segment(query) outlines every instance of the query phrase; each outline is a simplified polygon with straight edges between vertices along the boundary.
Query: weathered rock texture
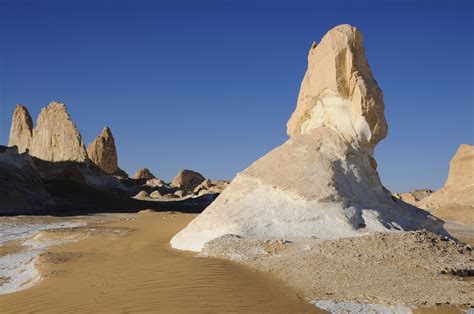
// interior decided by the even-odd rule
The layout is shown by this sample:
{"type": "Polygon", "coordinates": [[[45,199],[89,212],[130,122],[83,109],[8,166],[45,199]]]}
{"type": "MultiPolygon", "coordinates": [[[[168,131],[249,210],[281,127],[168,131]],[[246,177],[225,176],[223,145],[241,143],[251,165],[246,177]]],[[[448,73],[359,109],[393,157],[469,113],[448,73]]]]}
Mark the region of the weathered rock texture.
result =
{"type": "Polygon", "coordinates": [[[141,168],[137,170],[132,177],[133,179],[142,180],[147,180],[155,178],[155,177],[148,168],[141,168]]]}
{"type": "Polygon", "coordinates": [[[36,126],[33,130],[31,118],[26,108],[20,105],[17,106],[13,116],[9,141],[9,145],[15,145],[19,147],[19,152],[24,152],[28,150],[29,155],[48,162],[84,162],[88,159],[86,150],[80,134],[77,128],[71,119],[63,103],[53,101],[47,107],[42,109],[38,117],[36,126]]]}
{"type": "Polygon", "coordinates": [[[417,203],[417,206],[430,210],[436,209],[447,206],[455,208],[453,205],[457,205],[470,206],[474,212],[474,146],[463,144],[459,148],[451,160],[448,178],[444,187],[438,190],[433,194],[417,203]]]}
{"type": "Polygon", "coordinates": [[[375,145],[386,136],[387,130],[382,93],[373,77],[365,57],[361,34],[354,26],[340,25],[328,32],[319,44],[311,47],[307,72],[303,81],[296,109],[288,123],[289,140],[258,160],[237,176],[218,198],[199,216],[171,240],[173,248],[200,251],[205,243],[224,234],[259,237],[314,237],[328,239],[356,236],[377,231],[413,230],[425,228],[437,232],[444,232],[441,221],[421,210],[392,198],[392,194],[382,186],[376,168],[373,152],[375,145]]]}
{"type": "Polygon", "coordinates": [[[184,190],[188,191],[192,191],[206,179],[199,173],[191,170],[184,169],[179,172],[176,177],[172,180],[171,185],[173,187],[184,190]]]}
{"type": "Polygon", "coordinates": [[[384,106],[382,92],[374,79],[365,55],[363,44],[363,35],[354,27],[347,25],[339,25],[326,34],[319,44],[314,43],[310,50],[308,58],[308,68],[302,82],[296,108],[287,124],[287,132],[289,136],[302,134],[313,128],[329,125],[347,141],[373,147],[386,136],[388,128],[384,116],[384,106]]]}
{"type": "Polygon", "coordinates": [[[118,170],[118,161],[117,154],[114,137],[111,131],[107,126],[102,131],[100,135],[88,146],[87,151],[89,158],[101,169],[108,174],[115,174],[118,170]]]}
{"type": "Polygon", "coordinates": [[[18,153],[24,153],[30,146],[32,137],[33,129],[33,124],[32,119],[26,107],[20,104],[17,104],[12,119],[12,120],[9,138],[8,146],[18,146],[18,153]]]}

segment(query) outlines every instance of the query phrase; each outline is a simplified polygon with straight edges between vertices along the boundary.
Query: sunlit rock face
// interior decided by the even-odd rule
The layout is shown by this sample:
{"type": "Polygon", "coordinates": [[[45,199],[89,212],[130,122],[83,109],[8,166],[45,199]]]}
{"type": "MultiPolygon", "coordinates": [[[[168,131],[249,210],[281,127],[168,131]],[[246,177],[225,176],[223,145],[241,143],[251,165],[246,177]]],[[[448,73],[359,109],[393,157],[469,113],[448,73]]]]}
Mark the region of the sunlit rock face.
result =
{"type": "Polygon", "coordinates": [[[95,165],[96,165],[106,173],[109,174],[115,174],[118,170],[118,160],[114,137],[109,127],[105,127],[99,135],[93,142],[89,144],[87,151],[89,157],[95,165]]]}
{"type": "Polygon", "coordinates": [[[339,25],[332,29],[324,36],[319,44],[313,43],[308,56],[308,67],[301,85],[296,109],[287,124],[287,132],[289,136],[299,135],[319,126],[331,127],[347,140],[354,144],[373,147],[387,135],[387,124],[384,117],[384,105],[382,92],[374,78],[365,55],[362,33],[350,25],[339,25]]]}
{"type": "Polygon", "coordinates": [[[387,135],[382,93],[373,77],[366,59],[362,41],[362,35],[354,26],[340,25],[329,31],[318,45],[312,46],[308,60],[308,68],[302,83],[297,106],[287,125],[290,139],[255,162],[248,168],[239,174],[209,207],[171,240],[172,247],[185,250],[200,251],[205,243],[224,234],[233,234],[252,237],[313,237],[328,239],[356,236],[377,231],[388,231],[426,229],[443,234],[442,222],[424,211],[396,199],[382,185],[376,169],[377,164],[373,156],[374,146],[387,135]]]}
{"type": "Polygon", "coordinates": [[[474,210],[474,146],[465,144],[462,144],[452,158],[450,162],[449,174],[444,186],[426,198],[417,203],[417,206],[430,210],[437,209],[441,207],[453,205],[463,205],[472,207],[473,212],[474,210]]]}
{"type": "Polygon", "coordinates": [[[23,105],[17,104],[12,119],[10,133],[9,137],[8,146],[18,146],[18,153],[24,153],[30,147],[32,138],[33,128],[33,124],[31,116],[26,107],[23,106],[23,105]]]}

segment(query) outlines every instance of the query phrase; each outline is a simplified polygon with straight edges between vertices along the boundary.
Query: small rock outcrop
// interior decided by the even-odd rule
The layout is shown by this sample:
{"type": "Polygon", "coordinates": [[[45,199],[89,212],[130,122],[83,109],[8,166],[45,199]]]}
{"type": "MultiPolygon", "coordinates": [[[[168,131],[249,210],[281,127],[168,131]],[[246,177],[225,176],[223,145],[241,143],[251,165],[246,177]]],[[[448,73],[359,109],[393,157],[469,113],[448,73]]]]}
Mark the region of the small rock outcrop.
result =
{"type": "Polygon", "coordinates": [[[118,160],[114,137],[109,127],[105,127],[97,138],[93,142],[88,145],[87,152],[90,160],[106,173],[109,174],[113,174],[117,173],[118,169],[118,160]]]}
{"type": "Polygon", "coordinates": [[[215,180],[215,181],[208,179],[207,179],[204,181],[193,190],[193,194],[201,195],[209,193],[214,193],[218,194],[223,192],[228,185],[230,183],[224,180],[215,180]]]}
{"type": "Polygon", "coordinates": [[[405,202],[412,205],[417,206],[417,203],[423,199],[431,195],[434,191],[429,189],[417,189],[417,190],[409,192],[401,193],[400,192],[392,193],[392,195],[405,202]]]}
{"type": "Polygon", "coordinates": [[[417,206],[431,211],[432,210],[447,206],[456,207],[452,205],[471,206],[474,213],[474,146],[465,144],[463,144],[458,149],[456,153],[451,159],[448,177],[443,188],[438,190],[428,197],[417,203],[417,206]]]}
{"type": "Polygon", "coordinates": [[[148,180],[156,178],[151,172],[148,168],[141,168],[137,170],[132,177],[132,179],[141,180],[148,180]]]}
{"type": "Polygon", "coordinates": [[[32,138],[33,130],[33,124],[32,119],[27,108],[20,104],[17,104],[12,119],[10,133],[9,137],[8,146],[18,146],[18,153],[23,153],[27,151],[30,147],[32,138]]]}
{"type": "Polygon", "coordinates": [[[220,236],[227,234],[249,237],[312,237],[331,239],[356,236],[381,231],[413,230],[424,229],[446,234],[441,221],[422,210],[393,199],[391,193],[383,187],[377,172],[373,154],[375,145],[387,135],[382,92],[375,81],[365,56],[361,34],[356,28],[349,25],[340,25],[329,31],[317,45],[313,43],[308,58],[308,69],[302,83],[296,109],[287,124],[290,139],[258,160],[237,176],[209,207],[171,240],[172,247],[185,250],[200,251],[205,243],[220,236]]]}
{"type": "Polygon", "coordinates": [[[205,181],[205,179],[200,173],[190,170],[184,169],[179,172],[176,177],[172,180],[171,185],[171,186],[179,189],[188,191],[192,191],[204,181],[205,181]]]}

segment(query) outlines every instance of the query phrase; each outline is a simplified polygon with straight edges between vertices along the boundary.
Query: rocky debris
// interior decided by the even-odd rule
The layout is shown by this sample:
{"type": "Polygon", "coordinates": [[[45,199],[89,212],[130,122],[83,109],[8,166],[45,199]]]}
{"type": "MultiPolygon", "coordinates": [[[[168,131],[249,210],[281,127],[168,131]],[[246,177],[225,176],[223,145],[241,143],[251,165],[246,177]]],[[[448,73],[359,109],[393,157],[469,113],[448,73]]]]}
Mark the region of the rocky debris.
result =
{"type": "Polygon", "coordinates": [[[329,240],[306,238],[283,239],[273,238],[248,238],[232,235],[225,235],[206,243],[200,255],[229,259],[261,270],[271,272],[291,286],[301,292],[303,297],[310,300],[346,301],[361,304],[374,303],[378,304],[405,305],[411,307],[428,307],[438,304],[465,305],[474,304],[474,282],[466,277],[472,277],[474,268],[474,254],[471,246],[425,231],[407,232],[374,233],[358,237],[329,240]]]}
{"type": "Polygon", "coordinates": [[[118,160],[114,137],[109,127],[105,127],[102,131],[93,142],[88,145],[87,152],[90,160],[107,174],[116,174],[118,171],[118,160]]]}
{"type": "Polygon", "coordinates": [[[20,104],[17,104],[13,115],[12,120],[9,138],[8,146],[17,146],[19,153],[23,153],[30,149],[33,131],[33,124],[32,119],[27,108],[20,104]]]}
{"type": "Polygon", "coordinates": [[[170,185],[173,187],[184,190],[188,191],[192,191],[206,179],[199,173],[191,170],[189,170],[185,169],[180,171],[177,175],[172,181],[170,185]]]}
{"type": "Polygon", "coordinates": [[[89,159],[81,136],[76,126],[71,119],[64,104],[59,102],[53,101],[47,107],[42,109],[38,117],[36,126],[33,130],[33,134],[31,144],[29,151],[30,155],[42,160],[52,162],[75,162],[82,163],[89,159]]]}
{"type": "Polygon", "coordinates": [[[148,168],[141,168],[137,170],[132,177],[133,179],[140,180],[147,180],[154,179],[155,177],[148,168]]]}
{"type": "Polygon", "coordinates": [[[458,206],[470,206],[474,213],[474,146],[463,144],[459,148],[451,160],[448,177],[444,186],[429,196],[417,203],[417,206],[429,210],[439,209],[447,206],[453,209],[458,206]]]}
{"type": "Polygon", "coordinates": [[[396,193],[392,193],[393,196],[405,202],[414,206],[417,206],[417,203],[423,199],[431,195],[434,191],[429,189],[417,189],[417,190],[410,192],[401,193],[397,192],[396,193]]]}
{"type": "Polygon", "coordinates": [[[387,133],[382,92],[373,77],[366,59],[362,42],[362,35],[354,26],[340,25],[329,31],[318,44],[311,47],[308,62],[308,69],[302,84],[296,109],[288,123],[289,140],[262,157],[237,176],[209,207],[171,240],[172,247],[185,250],[200,251],[205,243],[215,238],[228,233],[244,236],[286,237],[307,237],[316,236],[323,239],[331,239],[358,236],[368,233],[380,231],[425,229],[445,234],[441,221],[422,210],[393,199],[391,193],[384,188],[377,173],[373,155],[374,147],[387,133]]]}
{"type": "Polygon", "coordinates": [[[209,179],[205,179],[201,184],[196,187],[193,191],[194,194],[202,195],[208,193],[215,193],[219,194],[223,192],[227,186],[228,186],[229,182],[224,180],[219,180],[213,181],[209,179]]]}

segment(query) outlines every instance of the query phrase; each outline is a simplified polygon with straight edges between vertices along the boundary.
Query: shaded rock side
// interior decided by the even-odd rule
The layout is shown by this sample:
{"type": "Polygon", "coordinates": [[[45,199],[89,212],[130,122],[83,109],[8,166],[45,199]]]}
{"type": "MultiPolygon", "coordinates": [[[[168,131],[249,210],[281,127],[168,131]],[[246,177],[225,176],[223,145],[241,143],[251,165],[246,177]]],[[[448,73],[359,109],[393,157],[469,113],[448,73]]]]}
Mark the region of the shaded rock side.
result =
{"type": "Polygon", "coordinates": [[[109,127],[105,127],[97,138],[93,142],[88,145],[87,152],[89,157],[92,161],[95,164],[107,174],[114,174],[118,172],[118,160],[114,137],[109,127]]]}
{"type": "Polygon", "coordinates": [[[76,126],[72,121],[67,111],[66,106],[62,103],[53,101],[47,107],[42,109],[38,117],[36,126],[33,131],[33,135],[30,150],[30,155],[46,161],[55,162],[73,162],[84,163],[88,158],[87,153],[81,136],[76,126]]]}
{"type": "Polygon", "coordinates": [[[27,108],[20,104],[17,104],[12,119],[10,133],[9,137],[8,146],[18,146],[18,153],[23,153],[27,151],[31,144],[32,137],[33,131],[33,124],[32,119],[27,108]]]}
{"type": "Polygon", "coordinates": [[[302,84],[297,107],[288,124],[290,139],[261,158],[237,176],[217,199],[199,216],[171,240],[172,247],[185,250],[200,251],[205,243],[224,234],[233,234],[246,237],[312,237],[331,239],[358,236],[379,231],[390,231],[426,229],[446,235],[441,221],[424,211],[396,199],[381,184],[373,154],[374,147],[387,133],[382,95],[369,69],[362,44],[362,34],[356,29],[348,25],[340,25],[329,31],[318,46],[311,48],[308,69],[302,84]]]}
{"type": "Polygon", "coordinates": [[[188,191],[192,191],[204,181],[206,180],[200,173],[190,170],[185,169],[180,171],[177,175],[172,181],[170,185],[173,187],[184,190],[188,191]]]}

